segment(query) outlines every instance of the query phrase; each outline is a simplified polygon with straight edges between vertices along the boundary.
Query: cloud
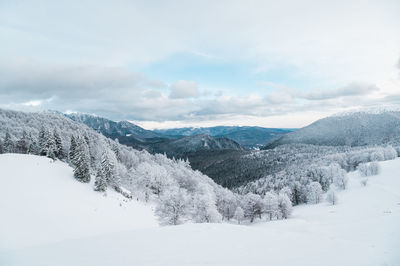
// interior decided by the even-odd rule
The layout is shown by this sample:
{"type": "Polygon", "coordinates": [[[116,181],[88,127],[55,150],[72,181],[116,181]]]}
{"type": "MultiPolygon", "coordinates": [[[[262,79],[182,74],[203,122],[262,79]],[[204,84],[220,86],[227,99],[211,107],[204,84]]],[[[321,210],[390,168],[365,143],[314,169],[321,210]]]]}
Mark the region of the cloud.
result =
{"type": "Polygon", "coordinates": [[[199,93],[197,84],[195,82],[189,81],[179,80],[179,81],[175,83],[170,86],[171,93],[170,94],[170,98],[175,99],[191,98],[195,98],[199,97],[199,93]]]}
{"type": "Polygon", "coordinates": [[[306,93],[300,93],[300,97],[309,100],[320,100],[333,99],[341,97],[352,96],[357,96],[366,95],[379,90],[377,86],[373,84],[357,83],[352,83],[341,88],[333,89],[323,90],[306,93]]]}

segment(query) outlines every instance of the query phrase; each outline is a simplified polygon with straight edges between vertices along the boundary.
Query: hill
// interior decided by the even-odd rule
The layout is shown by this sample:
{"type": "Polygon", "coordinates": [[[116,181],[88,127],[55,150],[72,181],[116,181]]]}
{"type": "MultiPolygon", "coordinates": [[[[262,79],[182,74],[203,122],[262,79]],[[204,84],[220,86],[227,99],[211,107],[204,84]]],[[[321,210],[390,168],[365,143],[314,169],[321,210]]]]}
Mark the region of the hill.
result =
{"type": "Polygon", "coordinates": [[[104,135],[113,139],[123,136],[131,137],[136,139],[141,140],[148,138],[152,138],[161,137],[161,135],[149,130],[144,129],[132,123],[127,121],[123,121],[117,122],[101,117],[93,115],[78,113],[72,113],[70,114],[65,114],[65,116],[77,122],[84,124],[98,132],[104,135]]]}
{"type": "Polygon", "coordinates": [[[1,183],[0,190],[0,207],[2,214],[0,221],[0,251],[52,243],[77,238],[93,236],[105,233],[118,232],[122,230],[133,230],[139,228],[153,227],[158,225],[150,205],[146,205],[135,201],[129,201],[117,192],[110,190],[106,194],[93,191],[92,187],[76,181],[73,176],[73,169],[65,163],[40,156],[17,154],[0,154],[1,183]]]}
{"type": "Polygon", "coordinates": [[[329,117],[318,120],[310,125],[287,134],[267,145],[266,148],[273,148],[279,145],[297,143],[318,145],[335,146],[359,146],[372,145],[391,144],[398,145],[400,142],[400,110],[394,109],[368,109],[352,112],[340,113],[329,117]]]}

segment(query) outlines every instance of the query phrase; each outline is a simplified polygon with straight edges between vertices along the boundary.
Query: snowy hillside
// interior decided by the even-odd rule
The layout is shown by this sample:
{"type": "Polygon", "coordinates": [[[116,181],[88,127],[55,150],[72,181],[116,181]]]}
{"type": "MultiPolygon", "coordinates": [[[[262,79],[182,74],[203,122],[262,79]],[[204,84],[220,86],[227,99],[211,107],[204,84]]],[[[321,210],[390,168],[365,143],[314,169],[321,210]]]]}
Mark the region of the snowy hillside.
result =
{"type": "Polygon", "coordinates": [[[347,145],[350,146],[376,145],[387,144],[400,145],[400,110],[391,108],[393,109],[368,109],[342,113],[321,119],[308,126],[287,134],[266,146],[269,148],[273,148],[279,145],[285,144],[298,143],[318,145],[337,146],[347,145]]]}
{"type": "Polygon", "coordinates": [[[157,223],[150,206],[139,203],[135,200],[129,202],[122,196],[112,190],[107,191],[107,197],[102,193],[93,191],[92,186],[78,182],[73,178],[73,169],[66,164],[59,161],[54,162],[48,158],[31,155],[11,154],[0,154],[1,183],[0,190],[0,208],[1,212],[0,227],[0,251],[16,249],[62,241],[70,239],[93,236],[104,233],[116,232],[146,227],[155,227],[157,223]]]}
{"type": "Polygon", "coordinates": [[[70,168],[60,163],[52,163],[46,158],[16,155],[0,155],[0,168],[7,170],[1,175],[0,200],[2,215],[0,222],[1,237],[0,264],[10,266],[57,266],[156,265],[322,265],[400,265],[400,255],[398,251],[400,244],[400,200],[398,170],[400,166],[400,159],[380,162],[381,174],[377,176],[369,176],[367,186],[360,185],[361,178],[358,172],[350,172],[348,189],[338,192],[339,204],[332,206],[325,202],[315,205],[302,205],[295,208],[291,219],[268,222],[258,221],[254,225],[216,224],[188,224],[176,226],[157,227],[148,207],[132,202],[126,203],[112,193],[105,198],[89,189],[87,185],[74,182],[70,168]],[[52,189],[56,182],[59,190],[52,189]]]}

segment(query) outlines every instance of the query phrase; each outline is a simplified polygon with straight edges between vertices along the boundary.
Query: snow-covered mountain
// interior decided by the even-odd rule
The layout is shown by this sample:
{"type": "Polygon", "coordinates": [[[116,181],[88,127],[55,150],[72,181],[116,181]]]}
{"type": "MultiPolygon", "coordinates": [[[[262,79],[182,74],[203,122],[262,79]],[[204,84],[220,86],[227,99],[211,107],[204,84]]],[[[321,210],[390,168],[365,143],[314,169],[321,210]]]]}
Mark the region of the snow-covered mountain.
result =
{"type": "Polygon", "coordinates": [[[74,114],[66,114],[66,116],[74,121],[84,124],[107,137],[114,139],[118,139],[120,143],[140,150],[144,149],[153,154],[158,153],[166,154],[171,157],[173,156],[181,158],[186,158],[189,153],[201,152],[205,150],[209,151],[228,150],[240,150],[242,149],[241,145],[234,141],[225,137],[213,137],[209,135],[203,134],[183,136],[170,136],[165,134],[144,129],[127,121],[117,122],[104,118],[87,114],[72,113],[74,114]]]}
{"type": "Polygon", "coordinates": [[[398,249],[400,242],[400,196],[397,189],[400,185],[398,174],[400,159],[380,162],[381,172],[378,176],[361,177],[358,171],[349,174],[348,189],[337,192],[337,201],[335,205],[324,201],[314,205],[303,205],[295,207],[291,219],[269,222],[259,219],[253,224],[237,225],[236,220],[219,224],[199,224],[193,223],[177,226],[157,227],[150,205],[129,201],[110,190],[105,198],[102,193],[94,192],[85,184],[75,182],[72,175],[72,169],[64,163],[30,155],[2,154],[0,158],[1,179],[0,194],[0,264],[7,266],[103,266],[116,265],[120,266],[141,265],[145,266],[162,265],[180,266],[187,265],[233,266],[240,265],[307,265],[311,266],[400,265],[400,256],[398,249]],[[362,180],[368,181],[364,187],[362,180]]]}
{"type": "Polygon", "coordinates": [[[155,132],[170,136],[190,136],[202,134],[206,134],[215,137],[224,137],[229,138],[237,142],[242,146],[246,148],[255,148],[260,147],[276,139],[289,132],[293,131],[293,129],[265,128],[260,127],[240,126],[218,126],[214,127],[202,127],[198,128],[190,127],[182,128],[166,129],[162,129],[154,130],[155,132]]]}
{"type": "Polygon", "coordinates": [[[266,146],[268,148],[273,148],[279,145],[294,143],[299,143],[319,145],[340,146],[346,145],[351,146],[355,146],[388,144],[400,144],[400,110],[394,109],[367,109],[365,110],[359,110],[351,112],[340,113],[329,117],[318,120],[310,125],[287,134],[266,146]]]}
{"type": "Polygon", "coordinates": [[[161,135],[149,130],[144,129],[132,123],[127,121],[123,121],[117,122],[101,117],[93,115],[78,113],[72,113],[64,115],[77,122],[82,123],[93,129],[98,132],[108,137],[115,138],[122,136],[130,136],[139,140],[142,140],[148,138],[152,138],[161,137],[161,135]]]}

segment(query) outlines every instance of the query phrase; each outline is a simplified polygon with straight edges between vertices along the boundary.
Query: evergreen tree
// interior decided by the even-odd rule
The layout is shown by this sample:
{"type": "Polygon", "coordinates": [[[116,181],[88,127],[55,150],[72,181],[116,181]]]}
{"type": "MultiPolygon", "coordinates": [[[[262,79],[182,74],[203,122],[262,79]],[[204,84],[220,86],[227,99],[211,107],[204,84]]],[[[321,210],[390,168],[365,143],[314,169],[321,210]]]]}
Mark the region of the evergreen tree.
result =
{"type": "Polygon", "coordinates": [[[106,191],[107,187],[107,184],[105,176],[101,168],[100,168],[97,170],[96,177],[94,185],[94,190],[97,191],[102,191],[100,192],[106,191]]]}
{"type": "Polygon", "coordinates": [[[76,146],[74,156],[75,165],[74,172],[74,176],[78,181],[86,183],[90,182],[90,167],[89,169],[90,161],[88,149],[86,142],[82,138],[78,138],[77,140],[76,138],[76,146]]]}
{"type": "Polygon", "coordinates": [[[70,144],[69,155],[69,159],[70,163],[74,166],[76,165],[76,150],[77,148],[76,139],[74,135],[71,136],[70,144]]]}
{"type": "Polygon", "coordinates": [[[45,146],[46,144],[46,156],[54,160],[56,159],[56,151],[57,149],[55,140],[53,134],[50,133],[50,131],[46,131],[46,138],[45,136],[46,141],[45,146]]]}
{"type": "Polygon", "coordinates": [[[29,145],[28,135],[25,130],[23,130],[21,138],[17,141],[16,146],[16,152],[19,153],[24,154],[28,153],[29,145]]]}
{"type": "Polygon", "coordinates": [[[4,153],[13,153],[14,151],[14,143],[11,138],[11,136],[8,130],[7,130],[3,144],[4,153]]]}
{"type": "Polygon", "coordinates": [[[107,184],[114,188],[118,188],[120,184],[120,180],[117,171],[116,166],[117,162],[115,156],[113,152],[107,149],[105,149],[102,155],[101,164],[101,168],[106,180],[107,184]]]}
{"type": "Polygon", "coordinates": [[[57,130],[54,130],[53,135],[53,136],[55,143],[55,155],[57,159],[63,160],[65,158],[65,154],[62,142],[60,135],[57,130]]]}
{"type": "Polygon", "coordinates": [[[39,148],[39,155],[42,156],[47,156],[48,150],[47,151],[48,146],[47,135],[48,137],[47,129],[43,126],[42,126],[39,132],[38,140],[39,148]]]}

